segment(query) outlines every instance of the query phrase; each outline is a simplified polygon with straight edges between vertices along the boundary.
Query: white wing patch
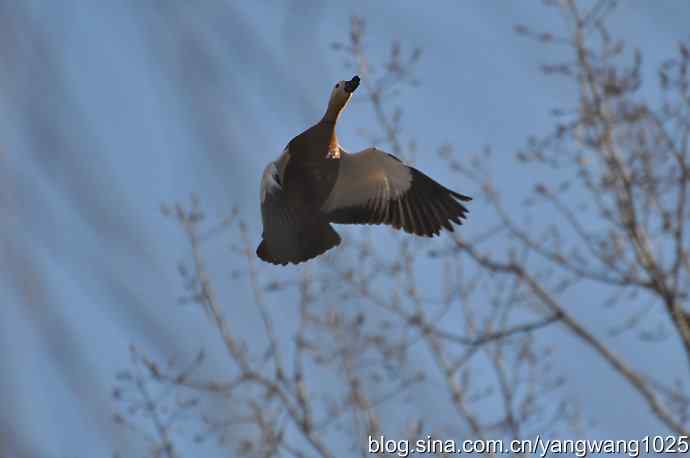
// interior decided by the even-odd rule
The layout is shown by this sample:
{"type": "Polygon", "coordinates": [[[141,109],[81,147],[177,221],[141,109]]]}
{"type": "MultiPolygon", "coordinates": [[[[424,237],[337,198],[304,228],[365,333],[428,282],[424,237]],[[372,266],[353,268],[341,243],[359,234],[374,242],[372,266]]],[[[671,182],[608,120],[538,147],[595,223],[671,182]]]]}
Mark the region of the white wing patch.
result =
{"type": "Polygon", "coordinates": [[[382,203],[401,197],[410,187],[412,178],[409,168],[403,163],[374,147],[353,155],[344,153],[341,158],[338,179],[322,209],[326,211],[353,206],[359,206],[368,205],[371,200],[377,200],[382,203]]]}
{"type": "Polygon", "coordinates": [[[261,183],[261,203],[265,202],[266,196],[269,194],[271,194],[277,190],[283,190],[278,180],[278,169],[275,162],[270,162],[266,167],[263,173],[261,183]]]}

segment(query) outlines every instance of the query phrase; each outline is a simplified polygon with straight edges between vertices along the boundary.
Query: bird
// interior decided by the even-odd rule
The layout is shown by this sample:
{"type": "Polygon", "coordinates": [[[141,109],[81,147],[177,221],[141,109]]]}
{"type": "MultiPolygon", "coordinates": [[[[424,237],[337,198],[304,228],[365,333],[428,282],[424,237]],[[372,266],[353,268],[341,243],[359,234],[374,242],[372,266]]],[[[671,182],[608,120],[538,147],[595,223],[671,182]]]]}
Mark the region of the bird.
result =
{"type": "Polygon", "coordinates": [[[326,111],[321,120],[289,141],[279,157],[266,166],[261,177],[260,195],[263,233],[255,254],[262,260],[275,265],[299,264],[314,258],[339,245],[342,239],[331,224],[359,224],[388,225],[414,235],[432,237],[440,234],[442,229],[454,231],[453,223],[460,225],[467,217],[468,210],[462,203],[473,199],[468,196],[452,191],[398,158],[375,147],[370,147],[353,154],[344,151],[337,138],[335,128],[340,115],[360,84],[360,77],[356,75],[348,81],[338,81],[332,89],[326,111]]]}

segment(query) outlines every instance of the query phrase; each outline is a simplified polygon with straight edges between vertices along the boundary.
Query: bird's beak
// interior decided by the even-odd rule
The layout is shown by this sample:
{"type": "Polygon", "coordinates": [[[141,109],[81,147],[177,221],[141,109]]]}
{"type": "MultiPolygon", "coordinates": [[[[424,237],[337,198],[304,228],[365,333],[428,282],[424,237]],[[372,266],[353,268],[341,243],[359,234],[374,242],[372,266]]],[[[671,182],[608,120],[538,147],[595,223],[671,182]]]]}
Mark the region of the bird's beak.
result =
{"type": "Polygon", "coordinates": [[[358,87],[360,83],[360,79],[359,76],[355,75],[351,80],[346,82],[344,88],[345,92],[349,93],[353,93],[358,87]]]}

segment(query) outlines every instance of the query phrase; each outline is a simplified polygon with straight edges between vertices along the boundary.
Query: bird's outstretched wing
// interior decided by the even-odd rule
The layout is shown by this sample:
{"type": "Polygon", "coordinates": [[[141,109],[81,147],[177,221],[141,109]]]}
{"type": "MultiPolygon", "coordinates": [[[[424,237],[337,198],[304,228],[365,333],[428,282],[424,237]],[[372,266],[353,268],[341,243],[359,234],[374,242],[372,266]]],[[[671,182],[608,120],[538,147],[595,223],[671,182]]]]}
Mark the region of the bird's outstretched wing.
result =
{"type": "Polygon", "coordinates": [[[469,211],[460,201],[469,201],[471,198],[448,189],[418,170],[405,164],[395,157],[375,148],[369,148],[355,154],[341,153],[340,167],[336,183],[322,209],[331,222],[345,224],[386,224],[413,234],[431,237],[440,233],[442,227],[454,231],[452,223],[461,224],[469,211]]]}

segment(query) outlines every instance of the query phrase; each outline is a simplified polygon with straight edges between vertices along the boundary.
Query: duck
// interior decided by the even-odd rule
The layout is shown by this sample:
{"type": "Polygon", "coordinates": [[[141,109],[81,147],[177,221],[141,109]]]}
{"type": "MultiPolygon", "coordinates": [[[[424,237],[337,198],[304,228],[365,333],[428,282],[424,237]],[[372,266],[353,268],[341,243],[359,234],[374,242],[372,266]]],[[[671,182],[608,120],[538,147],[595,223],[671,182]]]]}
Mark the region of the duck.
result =
{"type": "Polygon", "coordinates": [[[278,158],[267,165],[262,174],[260,190],[262,226],[262,239],[256,250],[257,256],[263,261],[277,265],[298,264],[314,258],[339,245],[342,239],[331,224],[356,224],[387,225],[416,236],[431,237],[438,236],[443,228],[451,232],[467,218],[468,210],[462,202],[469,202],[472,198],[449,189],[395,156],[375,147],[370,147],[353,154],[347,152],[340,144],[336,135],[336,124],[341,114],[360,84],[360,77],[356,75],[352,79],[337,82],[331,92],[325,114],[318,122],[289,141],[278,158]]]}

